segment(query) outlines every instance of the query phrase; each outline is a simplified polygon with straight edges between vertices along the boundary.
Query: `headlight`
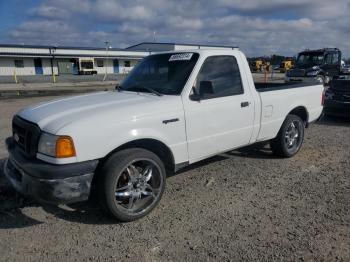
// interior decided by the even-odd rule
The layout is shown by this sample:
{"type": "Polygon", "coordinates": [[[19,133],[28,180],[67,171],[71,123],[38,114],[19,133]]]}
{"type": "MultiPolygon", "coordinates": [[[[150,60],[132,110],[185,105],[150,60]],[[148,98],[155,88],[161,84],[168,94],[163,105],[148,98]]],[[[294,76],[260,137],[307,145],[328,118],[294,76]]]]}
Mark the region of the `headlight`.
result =
{"type": "Polygon", "coordinates": [[[320,71],[311,71],[307,73],[307,76],[317,76],[319,72],[320,71]]]}
{"type": "Polygon", "coordinates": [[[63,158],[72,157],[76,155],[73,141],[71,137],[67,136],[58,136],[46,133],[42,133],[42,134],[39,141],[38,148],[38,152],[49,156],[59,158],[63,158]]]}

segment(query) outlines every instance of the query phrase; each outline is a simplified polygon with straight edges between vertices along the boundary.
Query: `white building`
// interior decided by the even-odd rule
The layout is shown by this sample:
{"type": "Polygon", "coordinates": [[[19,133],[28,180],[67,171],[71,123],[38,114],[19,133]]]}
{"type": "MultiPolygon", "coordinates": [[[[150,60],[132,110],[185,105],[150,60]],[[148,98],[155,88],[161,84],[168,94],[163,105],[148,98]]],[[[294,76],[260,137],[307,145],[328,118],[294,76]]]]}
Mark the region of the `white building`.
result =
{"type": "Polygon", "coordinates": [[[63,47],[36,46],[22,45],[0,45],[0,76],[16,75],[51,75],[53,71],[56,75],[61,74],[77,74],[81,69],[81,65],[79,62],[90,61],[94,72],[100,74],[111,74],[128,73],[137,62],[149,54],[149,52],[125,50],[126,49],[110,49],[108,50],[100,48],[63,47]]]}
{"type": "Polygon", "coordinates": [[[110,74],[126,74],[144,57],[152,53],[164,51],[190,49],[232,49],[235,47],[223,46],[197,45],[189,44],[162,43],[142,43],[123,49],[111,48],[107,50],[103,48],[69,47],[38,46],[30,45],[12,45],[0,44],[0,76],[25,75],[50,75],[53,73],[57,75],[85,73],[110,74]]]}

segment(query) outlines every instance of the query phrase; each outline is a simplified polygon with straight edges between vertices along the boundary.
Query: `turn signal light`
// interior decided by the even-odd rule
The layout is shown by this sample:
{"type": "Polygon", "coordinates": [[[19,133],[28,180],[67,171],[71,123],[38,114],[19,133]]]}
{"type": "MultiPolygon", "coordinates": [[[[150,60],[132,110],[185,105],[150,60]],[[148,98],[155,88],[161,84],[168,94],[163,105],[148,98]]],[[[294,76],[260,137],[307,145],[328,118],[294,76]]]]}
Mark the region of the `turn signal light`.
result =
{"type": "Polygon", "coordinates": [[[56,148],[55,152],[56,158],[64,158],[76,156],[76,154],[74,144],[72,138],[68,136],[61,136],[57,138],[56,143],[56,148]]]}

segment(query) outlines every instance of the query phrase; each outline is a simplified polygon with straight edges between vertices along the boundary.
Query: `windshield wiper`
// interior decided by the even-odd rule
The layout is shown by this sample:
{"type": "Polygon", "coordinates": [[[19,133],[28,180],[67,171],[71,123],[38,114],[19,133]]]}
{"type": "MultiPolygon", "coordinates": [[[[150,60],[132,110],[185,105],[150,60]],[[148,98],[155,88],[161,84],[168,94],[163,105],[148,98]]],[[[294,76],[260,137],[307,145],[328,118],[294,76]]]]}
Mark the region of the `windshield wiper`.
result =
{"type": "Polygon", "coordinates": [[[138,85],[136,85],[131,87],[127,89],[126,89],[119,87],[120,90],[125,91],[133,91],[144,90],[154,94],[158,96],[162,96],[164,95],[159,92],[151,88],[138,85]]]}

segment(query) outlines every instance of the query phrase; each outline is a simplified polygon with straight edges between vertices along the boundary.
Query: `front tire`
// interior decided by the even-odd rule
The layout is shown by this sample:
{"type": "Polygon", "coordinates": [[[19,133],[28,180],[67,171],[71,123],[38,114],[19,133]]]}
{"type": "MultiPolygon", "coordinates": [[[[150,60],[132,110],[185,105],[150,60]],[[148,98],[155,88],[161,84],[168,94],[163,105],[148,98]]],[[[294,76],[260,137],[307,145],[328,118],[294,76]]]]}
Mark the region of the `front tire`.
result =
{"type": "Polygon", "coordinates": [[[139,148],[133,148],[116,152],[104,163],[99,173],[98,188],[98,192],[100,201],[105,210],[113,217],[120,221],[127,222],[135,220],[144,217],[153,210],[160,200],[165,189],[166,171],[163,163],[157,155],[147,150],[139,148]]]}
{"type": "Polygon", "coordinates": [[[302,145],[304,138],[304,134],[305,124],[303,120],[299,116],[293,115],[288,115],[283,123],[281,128],[276,138],[270,142],[271,148],[274,154],[278,156],[285,157],[291,157],[295,155],[300,149],[302,145]]]}

